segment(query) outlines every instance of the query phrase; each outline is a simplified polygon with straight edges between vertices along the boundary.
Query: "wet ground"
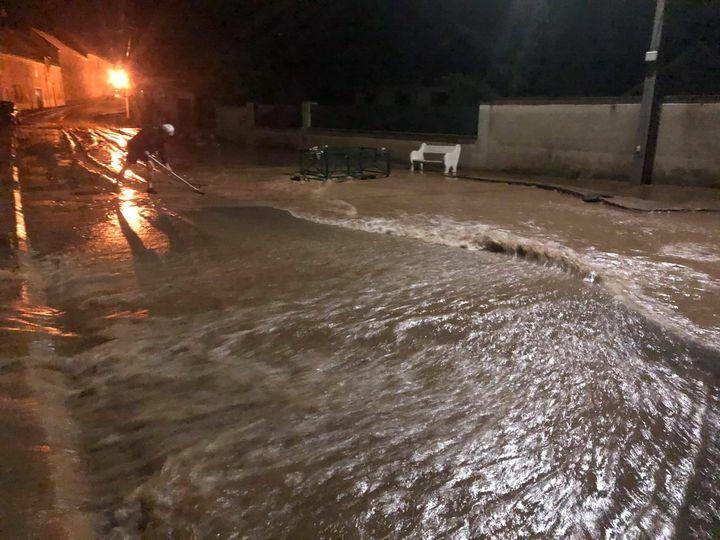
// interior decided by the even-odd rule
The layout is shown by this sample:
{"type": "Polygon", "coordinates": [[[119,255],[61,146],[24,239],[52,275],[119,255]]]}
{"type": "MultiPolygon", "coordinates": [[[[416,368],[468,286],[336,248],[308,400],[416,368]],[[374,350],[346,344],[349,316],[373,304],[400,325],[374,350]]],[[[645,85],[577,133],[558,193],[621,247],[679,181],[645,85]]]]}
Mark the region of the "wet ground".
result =
{"type": "MultiPolygon", "coordinates": [[[[444,178],[440,175],[411,174],[405,170],[394,171],[392,181],[352,181],[341,183],[288,183],[285,173],[297,166],[286,153],[283,167],[252,166],[231,161],[218,168],[210,152],[203,152],[208,162],[194,162],[191,169],[196,179],[215,187],[216,192],[244,204],[262,203],[291,210],[294,214],[312,220],[361,230],[399,235],[467,249],[488,249],[560,266],[582,278],[598,283],[658,323],[713,348],[720,340],[720,212],[640,212],[587,203],[562,193],[521,186],[444,178]]],[[[718,205],[720,190],[677,188],[677,199],[688,207],[718,205]]],[[[670,197],[671,186],[650,190],[654,201],[661,204],[670,197]]],[[[266,152],[260,149],[244,149],[257,155],[266,152]]],[[[597,188],[607,188],[607,182],[599,182],[597,188]]]]}
{"type": "Polygon", "coordinates": [[[82,517],[97,537],[255,538],[394,537],[717,537],[720,533],[720,392],[715,345],[720,331],[720,217],[712,214],[638,214],[584,203],[561,194],[528,188],[396,173],[391,179],[327,184],[291,182],[294,155],[265,149],[221,147],[209,142],[176,144],[171,152],[175,167],[202,184],[208,195],[200,197],[167,180],[159,181],[159,196],[146,196],[140,169],[117,187],[112,180],[132,131],[56,115],[37,119],[17,133],[17,181],[3,183],[3,203],[21,211],[1,214],[8,244],[0,247],[3,303],[0,420],[17,434],[0,445],[0,456],[32,465],[4,467],[1,536],[43,535],[43,527],[64,528],[67,538],[80,535],[82,517]]]}

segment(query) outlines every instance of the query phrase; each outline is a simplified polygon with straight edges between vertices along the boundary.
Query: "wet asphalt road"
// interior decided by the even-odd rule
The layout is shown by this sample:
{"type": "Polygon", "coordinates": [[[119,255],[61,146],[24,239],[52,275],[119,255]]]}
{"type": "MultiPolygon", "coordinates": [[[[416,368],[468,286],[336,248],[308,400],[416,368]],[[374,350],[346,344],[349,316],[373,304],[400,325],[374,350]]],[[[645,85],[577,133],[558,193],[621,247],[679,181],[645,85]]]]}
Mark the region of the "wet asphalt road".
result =
{"type": "MultiPolygon", "coordinates": [[[[108,113],[108,103],[93,107],[73,107],[28,115],[22,128],[0,133],[0,167],[3,180],[0,184],[0,340],[0,426],[3,436],[0,452],[0,537],[72,538],[87,533],[88,520],[81,506],[85,503],[84,486],[87,480],[76,475],[81,468],[77,430],[66,408],[67,389],[62,371],[62,358],[67,349],[82,347],[87,339],[63,328],[62,314],[50,305],[45,292],[48,286],[40,260],[49,254],[77,250],[85,252],[87,231],[103,230],[104,234],[117,240],[132,232],[124,215],[134,224],[140,222],[140,212],[157,212],[155,204],[144,195],[143,185],[139,177],[118,196],[111,181],[113,164],[106,155],[91,156],[90,130],[77,128],[77,121],[85,122],[99,112],[108,113]],[[113,225],[107,226],[108,216],[116,216],[113,225]],[[58,122],[67,122],[72,128],[61,127],[58,122]],[[77,138],[86,138],[85,147],[77,138]]],[[[127,139],[125,132],[107,128],[107,136],[127,139]]]]}

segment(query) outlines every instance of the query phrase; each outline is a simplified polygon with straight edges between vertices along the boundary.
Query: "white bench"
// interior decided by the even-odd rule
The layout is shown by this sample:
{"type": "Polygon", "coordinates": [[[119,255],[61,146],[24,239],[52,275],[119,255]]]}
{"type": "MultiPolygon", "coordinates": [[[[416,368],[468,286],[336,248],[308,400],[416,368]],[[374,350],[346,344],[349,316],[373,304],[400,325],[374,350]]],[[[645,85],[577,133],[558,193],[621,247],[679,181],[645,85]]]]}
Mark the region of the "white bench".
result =
{"type": "Polygon", "coordinates": [[[424,171],[424,164],[428,163],[435,164],[442,164],[445,168],[445,174],[448,175],[452,170],[453,175],[457,173],[457,168],[460,157],[461,149],[461,145],[430,145],[426,143],[422,143],[419,149],[411,152],[410,155],[411,171],[415,171],[415,164],[419,162],[421,171],[424,171]],[[442,156],[442,160],[438,159],[427,159],[427,154],[438,156],[442,156]]]}

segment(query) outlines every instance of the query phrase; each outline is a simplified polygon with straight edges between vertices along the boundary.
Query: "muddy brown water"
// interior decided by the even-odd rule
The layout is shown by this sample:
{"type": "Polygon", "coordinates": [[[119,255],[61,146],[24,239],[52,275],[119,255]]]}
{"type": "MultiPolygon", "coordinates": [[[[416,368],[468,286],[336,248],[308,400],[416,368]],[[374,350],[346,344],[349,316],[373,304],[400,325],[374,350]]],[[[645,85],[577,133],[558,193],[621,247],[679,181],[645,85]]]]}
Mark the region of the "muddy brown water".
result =
{"type": "MultiPolygon", "coordinates": [[[[640,312],[589,275],[502,254],[464,249],[435,222],[424,223],[417,238],[399,237],[396,221],[330,219],[301,208],[294,212],[212,199],[202,207],[171,211],[164,202],[143,197],[131,183],[116,198],[100,188],[92,165],[53,164],[53,177],[46,176],[42,159],[27,159],[24,169],[27,221],[53,316],[55,352],[67,382],[68,406],[82,434],[79,443],[90,491],[83,508],[93,516],[98,538],[336,538],[713,537],[719,535],[720,400],[715,353],[640,312]]],[[[62,135],[44,135],[50,148],[62,153],[62,135]]],[[[105,148],[98,158],[109,160],[115,150],[105,148]]],[[[93,140],[88,133],[77,133],[78,142],[93,140]]]]}
{"type": "Polygon", "coordinates": [[[64,313],[63,328],[98,338],[87,350],[65,350],[73,394],[69,402],[82,428],[95,497],[90,507],[102,515],[103,534],[191,537],[438,537],[599,535],[603,534],[664,536],[716,527],[718,448],[716,380],[695,365],[694,352],[650,324],[602,291],[560,271],[489,253],[467,251],[305,222],[280,211],[264,208],[210,208],[162,225],[168,239],[164,250],[146,247],[141,235],[132,240],[134,274],[113,273],[104,261],[81,264],[63,260],[48,295],[64,313]]]}

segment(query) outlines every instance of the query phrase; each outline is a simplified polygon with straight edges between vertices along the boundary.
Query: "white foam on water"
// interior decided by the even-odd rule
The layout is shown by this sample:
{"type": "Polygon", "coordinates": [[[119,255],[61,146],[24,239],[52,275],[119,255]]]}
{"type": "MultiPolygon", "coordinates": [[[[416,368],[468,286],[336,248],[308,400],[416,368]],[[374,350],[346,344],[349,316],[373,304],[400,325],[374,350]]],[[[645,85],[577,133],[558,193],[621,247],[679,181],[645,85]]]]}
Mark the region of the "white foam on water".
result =
{"type": "Polygon", "coordinates": [[[678,243],[668,244],[662,248],[661,253],[669,257],[683,259],[691,261],[712,262],[720,262],[720,250],[716,247],[700,244],[683,242],[685,243],[678,243]]]}
{"type": "MultiPolygon", "coordinates": [[[[706,326],[692,319],[680,310],[674,301],[679,295],[685,296],[688,290],[695,290],[699,296],[705,291],[720,291],[720,284],[707,274],[681,264],[647,259],[639,256],[631,257],[589,249],[581,253],[551,239],[523,237],[506,230],[478,222],[461,221],[443,216],[405,215],[396,218],[376,217],[337,217],[293,210],[288,210],[296,217],[323,224],[380,234],[389,234],[463,249],[501,252],[558,268],[571,273],[590,283],[600,284],[631,308],[640,312],[649,319],[679,336],[715,351],[720,351],[720,326],[706,326]]],[[[707,250],[687,246],[679,254],[691,252],[696,256],[712,257],[707,250]]]]}

